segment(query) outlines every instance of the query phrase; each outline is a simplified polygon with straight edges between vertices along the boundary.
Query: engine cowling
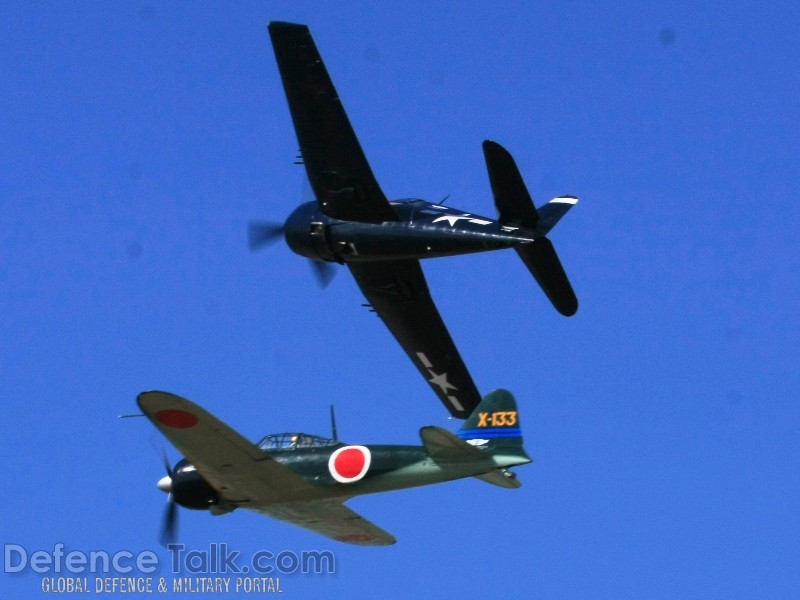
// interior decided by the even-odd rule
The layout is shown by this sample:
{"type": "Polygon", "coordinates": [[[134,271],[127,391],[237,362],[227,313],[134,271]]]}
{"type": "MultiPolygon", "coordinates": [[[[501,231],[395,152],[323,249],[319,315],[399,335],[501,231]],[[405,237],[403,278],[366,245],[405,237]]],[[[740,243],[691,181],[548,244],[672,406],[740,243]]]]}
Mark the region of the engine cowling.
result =
{"type": "Polygon", "coordinates": [[[300,206],[291,213],[286,222],[284,228],[286,241],[291,250],[300,255],[315,260],[336,261],[335,256],[330,246],[329,233],[329,227],[330,219],[321,212],[316,202],[309,202],[300,206]]]}
{"type": "Polygon", "coordinates": [[[204,510],[219,503],[219,494],[200,474],[194,466],[185,459],[176,464],[171,480],[171,494],[175,503],[186,508],[198,510],[204,510]]]}

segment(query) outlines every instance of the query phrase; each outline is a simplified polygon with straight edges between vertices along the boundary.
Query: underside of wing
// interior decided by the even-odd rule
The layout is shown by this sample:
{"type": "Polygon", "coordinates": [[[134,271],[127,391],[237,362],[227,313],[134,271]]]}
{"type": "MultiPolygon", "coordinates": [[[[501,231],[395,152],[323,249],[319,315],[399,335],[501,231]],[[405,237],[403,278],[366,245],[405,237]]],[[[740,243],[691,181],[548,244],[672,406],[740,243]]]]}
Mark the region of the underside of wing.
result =
{"type": "Polygon", "coordinates": [[[196,467],[199,472],[220,494],[227,501],[242,507],[318,497],[320,493],[319,489],[271,458],[266,453],[221,421],[191,401],[166,392],[151,391],[140,394],[137,400],[142,411],[168,440],[196,467]]]}
{"type": "Polygon", "coordinates": [[[272,22],[268,27],[308,177],[321,208],[326,215],[336,219],[369,222],[396,221],[397,217],[378,185],[310,33],[305,25],[277,22],[272,22]]]}
{"type": "Polygon", "coordinates": [[[347,264],[364,295],[453,416],[466,419],[480,402],[481,397],[430,295],[422,269],[417,259],[374,262],[351,262],[347,264]]]}
{"type": "Polygon", "coordinates": [[[429,456],[435,460],[458,462],[471,462],[475,463],[483,461],[491,462],[491,457],[485,452],[471,445],[454,434],[444,429],[434,426],[427,426],[420,429],[420,436],[429,456]]]}
{"type": "Polygon", "coordinates": [[[254,506],[250,508],[261,513],[291,524],[307,529],[341,542],[353,544],[374,546],[395,544],[396,540],[393,536],[348,508],[339,500],[321,500],[303,503],[291,503],[261,507],[254,506]]]}

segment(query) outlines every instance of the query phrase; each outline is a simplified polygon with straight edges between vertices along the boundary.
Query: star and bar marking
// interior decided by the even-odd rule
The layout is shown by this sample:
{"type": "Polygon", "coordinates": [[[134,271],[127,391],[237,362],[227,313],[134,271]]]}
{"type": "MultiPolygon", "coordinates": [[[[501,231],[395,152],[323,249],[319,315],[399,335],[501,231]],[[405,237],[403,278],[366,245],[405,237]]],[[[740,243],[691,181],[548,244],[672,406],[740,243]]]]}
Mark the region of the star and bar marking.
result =
{"type": "Polygon", "coordinates": [[[433,365],[423,352],[416,352],[417,357],[428,370],[431,377],[428,381],[433,386],[437,386],[456,410],[463,412],[464,408],[456,396],[448,394],[448,390],[458,391],[458,388],[452,385],[447,379],[447,372],[437,373],[433,370],[433,365]]]}
{"type": "Polygon", "coordinates": [[[451,227],[454,227],[459,220],[466,219],[468,222],[480,225],[488,225],[492,222],[487,220],[473,217],[468,213],[461,215],[443,215],[433,220],[432,223],[436,223],[442,221],[447,221],[451,227]]]}

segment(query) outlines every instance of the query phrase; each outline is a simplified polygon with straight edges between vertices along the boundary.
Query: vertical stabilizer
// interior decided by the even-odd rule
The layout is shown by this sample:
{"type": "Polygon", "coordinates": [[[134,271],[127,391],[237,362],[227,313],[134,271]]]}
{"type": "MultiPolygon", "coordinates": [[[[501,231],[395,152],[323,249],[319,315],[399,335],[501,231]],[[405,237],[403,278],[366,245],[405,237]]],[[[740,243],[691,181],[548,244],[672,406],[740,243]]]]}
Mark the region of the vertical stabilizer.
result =
{"type": "Polygon", "coordinates": [[[474,446],[494,452],[517,454],[530,460],[524,450],[519,415],[516,402],[513,395],[507,390],[498,389],[487,394],[469,418],[457,433],[459,437],[474,446]]]}
{"type": "Polygon", "coordinates": [[[565,316],[571,316],[577,312],[578,301],[552,243],[545,236],[567,211],[578,202],[574,196],[562,196],[554,199],[537,211],[511,154],[496,142],[485,140],[482,145],[499,221],[501,225],[530,231],[533,241],[515,248],[524,263],[556,309],[565,316]]]}

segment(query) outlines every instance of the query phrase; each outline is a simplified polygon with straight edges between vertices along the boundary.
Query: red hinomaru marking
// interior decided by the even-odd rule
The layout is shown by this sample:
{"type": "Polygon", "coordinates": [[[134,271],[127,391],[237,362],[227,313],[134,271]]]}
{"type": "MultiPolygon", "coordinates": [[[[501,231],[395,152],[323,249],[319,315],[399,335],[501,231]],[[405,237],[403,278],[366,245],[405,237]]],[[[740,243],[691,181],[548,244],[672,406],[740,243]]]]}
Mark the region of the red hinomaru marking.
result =
{"type": "Polygon", "coordinates": [[[365,462],[364,454],[360,450],[353,448],[347,448],[334,459],[334,467],[337,473],[343,477],[350,479],[361,473],[365,462]]]}
{"type": "Polygon", "coordinates": [[[329,471],[334,479],[341,483],[349,483],[360,480],[364,476],[368,470],[371,462],[371,454],[368,448],[361,446],[347,446],[338,449],[332,453],[329,459],[329,471]]]}
{"type": "Polygon", "coordinates": [[[193,427],[199,422],[198,418],[193,414],[185,411],[172,409],[167,409],[156,412],[154,416],[155,420],[164,425],[175,428],[186,429],[193,427]]]}

